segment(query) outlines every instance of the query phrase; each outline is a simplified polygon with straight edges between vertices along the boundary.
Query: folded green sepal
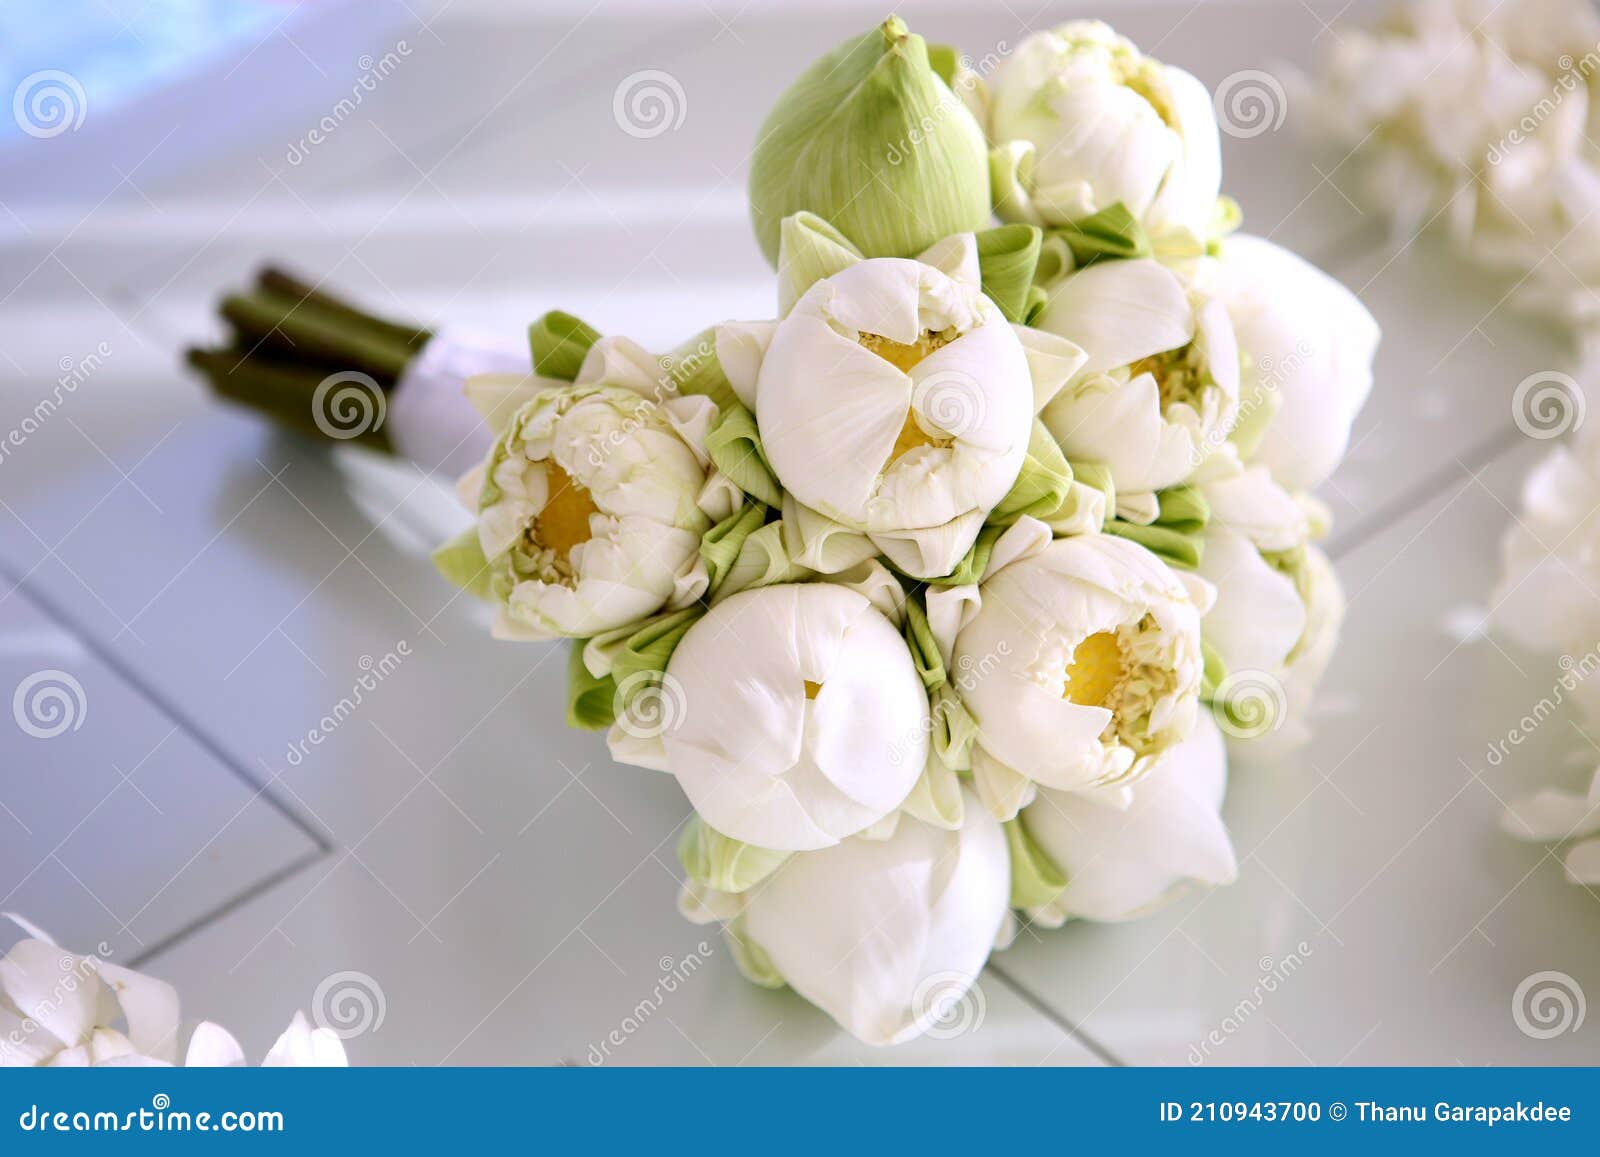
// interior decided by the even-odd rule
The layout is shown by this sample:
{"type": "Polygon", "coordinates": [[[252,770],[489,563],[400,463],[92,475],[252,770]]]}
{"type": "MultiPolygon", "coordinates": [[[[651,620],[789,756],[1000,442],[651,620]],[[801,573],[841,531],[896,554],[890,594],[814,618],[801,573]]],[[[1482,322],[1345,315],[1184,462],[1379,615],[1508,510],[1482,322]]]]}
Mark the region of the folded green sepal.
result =
{"type": "Polygon", "coordinates": [[[902,630],[916,668],[926,690],[930,693],[947,683],[947,673],[924,608],[916,597],[906,598],[904,605],[905,619],[902,630]]]}
{"type": "Polygon", "coordinates": [[[1144,525],[1111,518],[1105,525],[1105,531],[1137,542],[1171,563],[1185,569],[1194,569],[1199,565],[1203,552],[1202,535],[1211,515],[1209,506],[1199,489],[1179,485],[1157,493],[1159,513],[1152,523],[1144,525]]]}
{"type": "Polygon", "coordinates": [[[733,839],[713,829],[697,814],[688,821],[677,845],[678,858],[690,878],[703,885],[724,893],[737,894],[747,891],[776,871],[793,853],[762,848],[733,839]]]}
{"type": "Polygon", "coordinates": [[[1218,689],[1227,678],[1227,668],[1219,653],[1202,637],[1201,648],[1203,661],[1200,694],[1202,700],[1209,702],[1215,697],[1218,689]]]}
{"type": "Polygon", "coordinates": [[[715,465],[747,494],[769,507],[781,507],[783,493],[766,459],[754,416],[742,405],[732,403],[724,408],[707,438],[706,450],[715,465]]]}
{"type": "Polygon", "coordinates": [[[707,597],[715,596],[738,560],[748,538],[765,524],[768,508],[758,503],[747,503],[738,510],[709,529],[701,538],[700,554],[707,568],[708,578],[707,597]]]}
{"type": "Polygon", "coordinates": [[[436,549],[431,556],[438,572],[451,584],[472,595],[486,599],[493,597],[490,565],[482,549],[476,525],[465,529],[436,549]]]}
{"type": "Polygon", "coordinates": [[[983,291],[999,308],[1008,321],[1020,324],[1025,322],[1029,314],[1030,298],[1042,245],[1043,233],[1038,227],[1026,224],[1008,224],[979,231],[975,235],[983,291]]]}
{"type": "Polygon", "coordinates": [[[1053,902],[1065,888],[1068,882],[1064,873],[1048,857],[1028,833],[1022,815],[1004,823],[1011,864],[1011,888],[1010,903],[1012,907],[1027,910],[1041,908],[1053,902]]]}
{"type": "Polygon", "coordinates": [[[1102,260],[1144,258],[1152,255],[1153,248],[1140,222],[1120,201],[1102,210],[1053,231],[1069,248],[1078,268],[1102,260]]]}
{"type": "Polygon", "coordinates": [[[529,326],[529,340],[534,370],[539,376],[571,382],[575,380],[589,350],[601,337],[600,333],[575,316],[561,311],[549,311],[529,326]]]}
{"type": "Polygon", "coordinates": [[[606,729],[615,721],[617,705],[617,684],[610,675],[596,677],[591,673],[584,661],[585,641],[573,640],[570,647],[567,670],[567,724],[572,728],[592,731],[606,729]]]}
{"type": "Polygon", "coordinates": [[[780,989],[786,986],[786,981],[763,949],[745,934],[743,917],[730,921],[724,930],[724,937],[736,965],[743,976],[750,982],[767,989],[780,989]]]}

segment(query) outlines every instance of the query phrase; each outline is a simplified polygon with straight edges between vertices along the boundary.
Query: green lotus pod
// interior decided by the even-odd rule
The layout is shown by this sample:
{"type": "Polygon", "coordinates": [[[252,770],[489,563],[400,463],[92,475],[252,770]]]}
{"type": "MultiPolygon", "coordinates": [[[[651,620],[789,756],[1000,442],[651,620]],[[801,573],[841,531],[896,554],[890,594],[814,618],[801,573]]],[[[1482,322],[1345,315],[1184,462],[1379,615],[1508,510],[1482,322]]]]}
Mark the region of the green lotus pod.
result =
{"type": "Polygon", "coordinates": [[[809,67],[779,99],[762,126],[751,164],[750,198],[753,223],[762,252],[773,265],[778,263],[781,223],[789,215],[806,210],[830,222],[867,257],[912,257],[947,235],[982,229],[991,218],[987,145],[976,120],[930,65],[927,44],[893,16],[876,29],[839,46],[809,67]]]}

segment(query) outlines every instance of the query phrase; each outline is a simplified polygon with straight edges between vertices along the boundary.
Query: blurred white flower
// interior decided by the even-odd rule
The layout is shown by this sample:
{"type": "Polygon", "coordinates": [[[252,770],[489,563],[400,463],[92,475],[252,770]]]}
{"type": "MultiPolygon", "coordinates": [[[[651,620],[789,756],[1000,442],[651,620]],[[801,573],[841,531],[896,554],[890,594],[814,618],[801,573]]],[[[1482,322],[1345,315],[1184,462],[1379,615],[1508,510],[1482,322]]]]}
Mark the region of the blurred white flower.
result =
{"type": "MultiPolygon", "coordinates": [[[[492,375],[469,380],[468,394],[486,415],[512,413],[481,468],[462,478],[462,495],[476,512],[482,576],[498,606],[495,636],[518,639],[590,636],[693,601],[706,589],[706,574],[698,552],[702,533],[736,507],[736,491],[711,467],[704,441],[716,416],[716,406],[704,396],[678,396],[660,380],[657,359],[629,341],[604,338],[592,347],[574,384],[492,375]]],[[[450,575],[463,583],[475,576],[450,575]]]]}
{"type": "Polygon", "coordinates": [[[1225,442],[1236,421],[1239,395],[1239,350],[1224,305],[1152,259],[1101,261],[1072,274],[1054,288],[1035,325],[1082,345],[1089,360],[1045,408],[1042,416],[1069,459],[1102,464],[1112,472],[1121,516],[1145,522],[1155,515],[1154,492],[1184,481],[1207,455],[1225,442]]]}
{"type": "Polygon", "coordinates": [[[1373,362],[1381,333],[1372,315],[1347,288],[1288,250],[1255,236],[1235,235],[1224,241],[1215,272],[1215,292],[1229,314],[1239,350],[1249,368],[1240,392],[1240,428],[1251,433],[1245,456],[1268,467],[1281,484],[1293,489],[1311,489],[1323,483],[1344,456],[1353,422],[1371,390],[1373,362]]]}
{"type": "Polygon", "coordinates": [[[1530,651],[1583,654],[1600,641],[1600,601],[1594,592],[1600,588],[1600,425],[1588,422],[1536,464],[1523,483],[1520,510],[1505,531],[1501,543],[1501,576],[1490,598],[1493,626],[1530,651]]]}
{"type": "Polygon", "coordinates": [[[999,823],[969,799],[961,829],[949,832],[903,815],[888,838],[855,837],[828,849],[795,855],[765,881],[743,896],[687,895],[683,910],[693,919],[725,918],[742,965],[764,984],[787,983],[861,1041],[878,1046],[905,1042],[952,1016],[951,1007],[966,999],[1007,919],[1010,878],[1006,841],[999,823]]]}
{"type": "MultiPolygon", "coordinates": [[[[1031,798],[1034,783],[1059,790],[1122,788],[1150,770],[1162,754],[1187,737],[1195,721],[1202,671],[1200,617],[1211,599],[1208,585],[1197,579],[1190,587],[1156,556],[1134,543],[1106,534],[1040,541],[986,575],[974,599],[959,592],[930,596],[930,621],[944,618],[943,599],[967,598],[952,653],[954,680],[979,729],[971,759],[977,789],[994,814],[1006,819],[1031,798]]],[[[1019,538],[1028,531],[1025,519],[1010,533],[1019,538]]]]}
{"type": "MultiPolygon", "coordinates": [[[[859,261],[811,285],[782,320],[742,346],[747,356],[723,358],[732,384],[756,415],[766,457],[778,480],[802,509],[800,518],[786,518],[786,533],[802,533],[810,543],[842,532],[871,541],[865,550],[844,556],[845,566],[879,551],[914,578],[948,575],[971,547],[988,513],[1008,492],[1022,467],[1037,407],[1036,390],[1047,396],[1081,364],[1082,354],[1072,343],[1012,326],[980,289],[974,240],[967,234],[938,247],[939,261],[880,258],[859,261]]],[[[827,566],[826,559],[808,554],[806,564],[827,566]]]]}
{"type": "Polygon", "coordinates": [[[1028,913],[1035,923],[1054,928],[1070,917],[1112,922],[1140,917],[1178,895],[1189,885],[1216,886],[1231,883],[1238,873],[1235,854],[1220,812],[1227,781],[1226,750],[1220,730],[1210,718],[1201,714],[1190,737],[1164,754],[1147,776],[1131,787],[1129,801],[1122,807],[1090,795],[1044,789],[1020,817],[1030,838],[1066,879],[1066,886],[1052,902],[1028,913]]]}
{"type": "Polygon", "coordinates": [[[610,730],[609,745],[618,761],[672,772],[705,822],[722,835],[770,850],[807,850],[827,847],[893,814],[914,786],[926,763],[930,732],[928,698],[906,643],[894,625],[865,596],[840,584],[780,584],[741,592],[717,604],[685,634],[668,663],[664,685],[676,702],[665,728],[635,729],[624,717],[610,730]]]}
{"type": "Polygon", "coordinates": [[[1600,839],[1588,838],[1600,834],[1600,771],[1596,771],[1586,794],[1547,788],[1509,805],[1502,818],[1502,828],[1516,838],[1547,843],[1571,842],[1563,857],[1568,881],[1585,885],[1600,885],[1600,839]]]}
{"type": "Polygon", "coordinates": [[[1075,21],[1030,36],[1001,65],[975,102],[996,155],[993,164],[997,210],[1002,217],[1049,226],[1069,224],[1120,203],[1154,236],[1180,232],[1193,244],[1206,236],[1216,209],[1221,176],[1218,126],[1209,93],[1191,74],[1146,56],[1107,25],[1094,21],[1075,21]]]}

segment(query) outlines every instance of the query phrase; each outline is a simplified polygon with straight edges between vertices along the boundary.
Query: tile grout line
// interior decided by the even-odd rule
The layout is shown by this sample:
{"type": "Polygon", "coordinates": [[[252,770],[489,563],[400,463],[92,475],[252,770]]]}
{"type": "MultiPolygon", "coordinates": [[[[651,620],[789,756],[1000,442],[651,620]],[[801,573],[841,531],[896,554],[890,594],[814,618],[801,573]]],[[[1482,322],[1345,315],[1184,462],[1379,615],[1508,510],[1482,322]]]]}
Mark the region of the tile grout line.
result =
{"type": "Polygon", "coordinates": [[[240,764],[218,741],[187,712],[158,690],[114,650],[101,642],[91,631],[84,629],[33,584],[18,577],[6,562],[0,559],[0,581],[21,592],[92,656],[132,689],[295,828],[304,834],[322,854],[332,851],[334,846],[312,825],[294,809],[268,790],[268,786],[240,764]]]}
{"type": "Polygon", "coordinates": [[[290,880],[306,869],[326,859],[334,850],[331,846],[311,850],[262,877],[214,907],[204,912],[154,944],[148,946],[129,961],[128,966],[135,969],[143,969],[147,963],[171,950],[201,931],[290,880]]]}
{"type": "Polygon", "coordinates": [[[998,979],[1034,1011],[1061,1029],[1108,1067],[1126,1067],[1127,1063],[1113,1052],[1098,1039],[1055,1008],[991,959],[985,971],[998,979]]]}
{"type": "Polygon", "coordinates": [[[1458,477],[1463,467],[1470,473],[1486,466],[1517,447],[1526,436],[1512,423],[1478,442],[1451,462],[1436,469],[1381,507],[1376,514],[1355,524],[1347,534],[1335,536],[1326,551],[1331,560],[1340,560],[1395,525],[1408,514],[1437,497],[1458,477]]]}

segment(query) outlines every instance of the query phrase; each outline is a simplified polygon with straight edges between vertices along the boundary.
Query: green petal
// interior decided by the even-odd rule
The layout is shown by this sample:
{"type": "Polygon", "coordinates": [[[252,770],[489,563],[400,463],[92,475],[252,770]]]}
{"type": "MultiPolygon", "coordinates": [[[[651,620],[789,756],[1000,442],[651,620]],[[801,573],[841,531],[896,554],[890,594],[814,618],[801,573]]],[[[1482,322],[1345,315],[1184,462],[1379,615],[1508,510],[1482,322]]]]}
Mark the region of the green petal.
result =
{"type": "Polygon", "coordinates": [[[492,598],[490,565],[483,552],[476,526],[465,529],[433,552],[432,559],[439,573],[455,586],[480,598],[492,598]]]}
{"type": "Polygon", "coordinates": [[[782,492],[766,459],[754,416],[744,407],[735,403],[724,408],[718,421],[708,436],[706,449],[715,465],[747,494],[771,508],[782,504],[782,492]]]}
{"type": "Polygon", "coordinates": [[[1129,259],[1151,256],[1151,243],[1139,221],[1120,202],[1055,231],[1070,249],[1079,268],[1103,259],[1129,259]]]}
{"type": "Polygon", "coordinates": [[[573,315],[558,311],[549,311],[529,326],[529,339],[534,369],[540,376],[568,381],[574,381],[590,348],[602,335],[573,315]]]}
{"type": "Polygon", "coordinates": [[[1054,438],[1041,420],[1035,418],[1027,454],[1018,477],[1011,489],[990,514],[988,522],[1008,526],[1026,515],[1048,522],[1063,512],[1073,493],[1074,472],[1054,438]]]}
{"type": "Polygon", "coordinates": [[[725,580],[738,558],[747,539],[764,524],[768,510],[760,504],[747,504],[739,510],[714,526],[701,537],[700,554],[706,565],[709,578],[707,596],[714,595],[725,580]]]}
{"type": "Polygon", "coordinates": [[[779,295],[779,317],[786,316],[798,300],[814,284],[862,260],[860,250],[831,224],[811,212],[800,212],[785,218],[781,225],[778,267],[779,295]]]}
{"type": "Polygon", "coordinates": [[[1000,309],[1008,321],[1021,324],[1026,319],[1043,237],[1042,231],[1035,226],[1023,224],[1009,224],[981,231],[975,234],[983,291],[1000,309]]]}
{"type": "Polygon", "coordinates": [[[713,829],[697,815],[689,820],[677,845],[678,857],[688,875],[701,884],[728,894],[742,893],[768,877],[787,860],[792,853],[761,848],[730,838],[713,829]]]}
{"type": "Polygon", "coordinates": [[[616,683],[610,676],[598,677],[591,674],[583,659],[585,644],[580,640],[574,640],[569,651],[567,699],[567,723],[571,728],[587,730],[603,730],[615,721],[616,697],[616,683]]]}
{"type": "Polygon", "coordinates": [[[704,396],[710,398],[720,410],[737,403],[737,398],[720,364],[716,351],[716,327],[710,327],[684,342],[658,360],[664,375],[664,381],[674,393],[684,396],[704,396]]]}
{"type": "Polygon", "coordinates": [[[905,620],[903,632],[915,665],[926,689],[931,692],[944,685],[947,680],[947,674],[924,609],[916,598],[908,598],[905,602],[905,620]]]}
{"type": "Polygon", "coordinates": [[[744,922],[741,918],[732,922],[725,929],[725,940],[736,964],[743,976],[752,983],[767,989],[779,989],[786,986],[786,982],[763,949],[745,935],[744,922]]]}
{"type": "Polygon", "coordinates": [[[1026,830],[1024,818],[1020,816],[1004,824],[1012,866],[1011,907],[1023,909],[1037,909],[1052,903],[1067,886],[1067,877],[1044,853],[1026,830]]]}

